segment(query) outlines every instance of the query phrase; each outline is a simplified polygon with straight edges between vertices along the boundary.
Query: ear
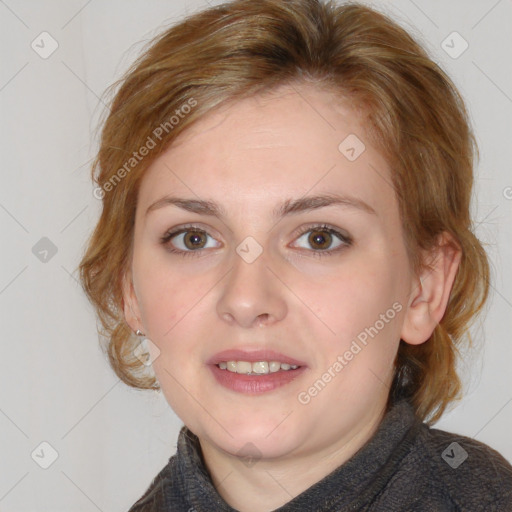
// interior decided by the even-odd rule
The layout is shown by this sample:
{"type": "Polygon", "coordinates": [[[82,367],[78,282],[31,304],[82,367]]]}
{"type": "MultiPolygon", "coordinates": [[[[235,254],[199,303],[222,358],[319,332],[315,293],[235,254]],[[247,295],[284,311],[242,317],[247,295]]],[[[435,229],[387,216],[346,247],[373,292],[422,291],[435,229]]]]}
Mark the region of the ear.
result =
{"type": "Polygon", "coordinates": [[[419,277],[415,279],[411,292],[410,301],[404,317],[404,322],[402,327],[401,338],[404,342],[414,345],[418,345],[428,340],[444,315],[458,268],[462,254],[460,248],[453,238],[445,231],[438,239],[437,243],[432,250],[425,254],[424,260],[428,265],[419,277]]]}
{"type": "Polygon", "coordinates": [[[135,292],[132,277],[131,270],[127,270],[124,275],[122,280],[123,296],[123,304],[125,320],[133,331],[143,330],[138,302],[135,292]]]}

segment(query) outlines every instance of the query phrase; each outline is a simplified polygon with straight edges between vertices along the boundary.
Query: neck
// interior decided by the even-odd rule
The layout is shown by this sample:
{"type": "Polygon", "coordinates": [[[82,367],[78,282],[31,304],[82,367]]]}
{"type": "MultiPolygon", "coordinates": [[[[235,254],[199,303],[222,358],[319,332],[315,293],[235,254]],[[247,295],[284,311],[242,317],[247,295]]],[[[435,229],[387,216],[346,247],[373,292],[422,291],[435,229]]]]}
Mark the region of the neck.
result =
{"type": "Polygon", "coordinates": [[[204,440],[200,440],[204,460],[213,482],[222,498],[232,507],[241,512],[263,512],[276,509],[290,501],[329,474],[348,460],[371,438],[377,429],[384,414],[384,408],[380,408],[367,416],[350,431],[346,433],[334,443],[316,449],[279,458],[267,459],[263,457],[252,464],[224,451],[204,440]]]}

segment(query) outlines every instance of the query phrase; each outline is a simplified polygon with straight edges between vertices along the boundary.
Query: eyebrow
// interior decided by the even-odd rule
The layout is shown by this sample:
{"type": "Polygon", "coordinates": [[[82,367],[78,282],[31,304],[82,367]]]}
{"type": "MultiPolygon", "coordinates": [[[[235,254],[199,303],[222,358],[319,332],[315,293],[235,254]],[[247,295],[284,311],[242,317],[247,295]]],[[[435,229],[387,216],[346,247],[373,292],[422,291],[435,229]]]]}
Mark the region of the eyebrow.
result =
{"type": "MultiPolygon", "coordinates": [[[[309,196],[296,199],[287,199],[280,205],[273,210],[273,216],[278,219],[287,215],[300,213],[314,210],[330,206],[339,206],[348,207],[361,210],[369,214],[376,215],[376,211],[368,204],[360,199],[350,196],[334,194],[320,194],[322,195],[309,196]]],[[[150,212],[169,205],[173,205],[190,212],[203,215],[214,216],[220,218],[225,218],[226,214],[225,210],[215,202],[206,200],[182,198],[170,196],[165,196],[150,205],[146,211],[146,215],[150,212]]]]}

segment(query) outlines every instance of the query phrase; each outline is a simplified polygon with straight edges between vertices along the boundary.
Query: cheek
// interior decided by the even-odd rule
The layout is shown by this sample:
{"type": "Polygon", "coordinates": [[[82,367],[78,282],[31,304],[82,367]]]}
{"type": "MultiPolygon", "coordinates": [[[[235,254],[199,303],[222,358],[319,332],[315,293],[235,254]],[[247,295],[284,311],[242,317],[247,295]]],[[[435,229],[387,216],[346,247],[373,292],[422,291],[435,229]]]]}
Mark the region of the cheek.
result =
{"type": "Polygon", "coordinates": [[[196,370],[197,361],[201,359],[201,342],[211,331],[204,327],[206,317],[212,318],[212,305],[209,295],[218,280],[214,274],[206,269],[192,271],[185,271],[185,265],[176,264],[168,255],[149,250],[138,253],[133,262],[134,274],[137,278],[137,294],[142,321],[148,337],[158,349],[158,357],[154,359],[153,368],[162,385],[164,392],[169,391],[169,400],[176,406],[176,393],[180,388],[177,382],[186,382],[196,370]]]}
{"type": "Polygon", "coordinates": [[[303,295],[308,298],[307,305],[311,304],[311,309],[326,325],[338,337],[345,339],[355,337],[361,330],[374,324],[393,304],[397,299],[399,295],[394,283],[394,278],[384,258],[368,258],[366,261],[362,258],[340,267],[338,272],[334,272],[320,284],[314,286],[309,282],[303,284],[303,295]]]}
{"type": "Polygon", "coordinates": [[[197,283],[192,279],[186,279],[173,269],[170,264],[160,257],[156,257],[149,252],[135,256],[133,263],[134,274],[137,284],[137,296],[143,324],[157,345],[172,335],[180,321],[197,300],[197,283]]]}
{"type": "Polygon", "coordinates": [[[315,312],[322,321],[318,323],[316,339],[320,354],[317,367],[318,377],[338,362],[337,368],[342,376],[332,388],[332,392],[336,394],[335,389],[352,392],[354,397],[359,397],[365,393],[374,393],[389,381],[400,337],[400,312],[403,308],[400,299],[400,286],[393,272],[393,260],[382,253],[365,258],[356,258],[331,277],[324,287],[310,288],[309,300],[316,305],[315,312]]]}

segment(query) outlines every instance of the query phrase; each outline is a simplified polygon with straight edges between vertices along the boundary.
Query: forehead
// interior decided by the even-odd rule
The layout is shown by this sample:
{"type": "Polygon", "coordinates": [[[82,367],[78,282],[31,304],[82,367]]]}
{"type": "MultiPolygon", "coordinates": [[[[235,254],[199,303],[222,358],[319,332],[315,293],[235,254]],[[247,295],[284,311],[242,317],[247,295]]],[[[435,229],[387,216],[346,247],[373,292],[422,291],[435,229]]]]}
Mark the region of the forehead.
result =
{"type": "Polygon", "coordinates": [[[350,102],[312,85],[281,86],[270,93],[233,101],[206,115],[181,134],[170,147],[153,162],[142,182],[140,193],[140,203],[144,203],[166,194],[212,199],[232,207],[245,208],[257,203],[266,209],[269,198],[299,197],[309,192],[316,193],[337,192],[351,195],[372,203],[374,207],[390,208],[395,200],[388,167],[384,159],[372,146],[367,139],[360,115],[350,102]]]}

